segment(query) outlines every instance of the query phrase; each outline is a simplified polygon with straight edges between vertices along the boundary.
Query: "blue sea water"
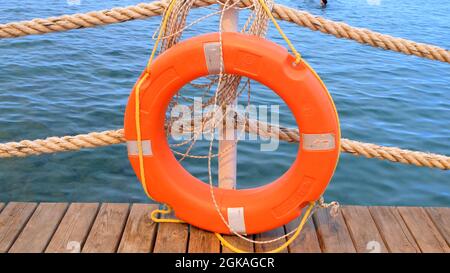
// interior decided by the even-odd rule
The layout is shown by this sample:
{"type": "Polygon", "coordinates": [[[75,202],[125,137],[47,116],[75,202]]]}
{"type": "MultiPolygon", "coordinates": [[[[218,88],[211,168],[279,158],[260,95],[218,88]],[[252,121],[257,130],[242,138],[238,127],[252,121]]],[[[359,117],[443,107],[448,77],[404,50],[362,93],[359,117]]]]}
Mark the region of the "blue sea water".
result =
{"type": "MultiPolygon", "coordinates": [[[[0,40],[0,143],[14,141],[84,133],[123,127],[123,114],[129,93],[146,62],[153,42],[151,37],[159,22],[159,17],[102,27],[36,36],[0,40]]],[[[343,137],[361,141],[450,155],[450,70],[448,64],[369,47],[348,40],[340,39],[283,22],[282,27],[305,58],[316,70],[330,90],[339,112],[343,137]]],[[[115,145],[110,147],[24,158],[0,159],[0,201],[91,201],[146,202],[147,199],[128,162],[125,145],[115,145]]],[[[325,195],[327,200],[337,200],[345,204],[450,206],[450,177],[448,172],[341,154],[338,167],[325,195]]],[[[399,37],[450,48],[450,2],[434,0],[395,1],[391,0],[330,0],[327,9],[321,9],[318,1],[278,1],[278,3],[305,10],[317,15],[399,37]]],[[[256,143],[244,142],[239,144],[238,183],[241,187],[253,187],[274,179],[287,170],[295,157],[296,145],[283,143],[276,152],[260,152],[256,143]]],[[[136,4],[141,0],[96,1],[92,0],[66,1],[9,0],[0,2],[0,23],[103,9],[136,4]]],[[[282,104],[278,97],[255,85],[251,100],[261,104],[282,104]]],[[[212,19],[201,23],[186,31],[186,37],[218,30],[217,19],[212,19]]],[[[183,166],[205,181],[207,176],[206,161],[186,160],[183,166]]],[[[287,126],[294,126],[288,111],[282,107],[280,119],[287,126]]],[[[274,28],[270,26],[268,38],[285,45],[274,28]]],[[[211,10],[194,10],[193,18],[203,15],[211,10]]]]}

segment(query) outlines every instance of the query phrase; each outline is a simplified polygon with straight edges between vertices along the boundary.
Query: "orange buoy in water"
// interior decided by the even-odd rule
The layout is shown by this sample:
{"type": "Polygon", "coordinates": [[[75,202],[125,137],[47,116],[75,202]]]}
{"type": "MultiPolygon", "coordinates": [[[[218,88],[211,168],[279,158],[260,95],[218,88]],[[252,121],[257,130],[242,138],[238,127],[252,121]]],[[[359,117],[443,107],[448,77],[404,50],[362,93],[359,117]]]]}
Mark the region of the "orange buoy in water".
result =
{"type": "MultiPolygon", "coordinates": [[[[226,33],[222,34],[223,73],[245,76],[262,83],[277,93],[289,107],[295,118],[301,135],[297,157],[287,172],[271,183],[257,188],[237,190],[223,189],[215,187],[213,190],[220,210],[232,230],[243,234],[252,234],[267,231],[287,223],[300,215],[303,207],[321,196],[331,179],[338,161],[339,153],[340,132],[338,116],[331,97],[319,77],[304,60],[294,65],[295,58],[284,48],[263,38],[236,33],[226,33]]],[[[230,234],[230,230],[220,217],[212,200],[209,186],[190,174],[177,160],[169,147],[165,132],[165,114],[172,97],[186,84],[199,77],[220,73],[220,45],[218,32],[192,38],[179,43],[163,53],[152,64],[150,73],[142,83],[140,89],[140,127],[146,190],[156,201],[166,203],[173,208],[177,217],[197,227],[215,232],[230,234]]],[[[127,142],[129,161],[140,180],[140,166],[136,143],[137,137],[135,109],[136,86],[131,93],[126,109],[124,129],[127,142]]]]}

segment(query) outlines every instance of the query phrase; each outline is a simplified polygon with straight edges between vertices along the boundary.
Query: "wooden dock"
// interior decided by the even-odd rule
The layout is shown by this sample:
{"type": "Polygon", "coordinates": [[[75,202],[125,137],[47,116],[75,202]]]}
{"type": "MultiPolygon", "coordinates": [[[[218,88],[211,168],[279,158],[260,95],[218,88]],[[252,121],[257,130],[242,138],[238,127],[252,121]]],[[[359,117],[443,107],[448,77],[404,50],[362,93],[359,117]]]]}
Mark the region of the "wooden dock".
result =
{"type": "MultiPolygon", "coordinates": [[[[221,246],[213,234],[185,224],[164,223],[160,224],[153,223],[149,218],[149,213],[158,206],[152,204],[82,203],[33,203],[11,202],[7,204],[0,203],[0,252],[87,252],[182,252],[194,253],[198,252],[227,253],[228,249],[221,246]]],[[[336,217],[332,218],[327,210],[319,210],[307,224],[302,234],[286,251],[294,253],[307,252],[450,252],[450,208],[344,206],[336,217]]],[[[248,243],[228,235],[228,239],[249,252],[262,252],[275,248],[279,243],[268,245],[256,245],[248,243]]],[[[267,239],[279,236],[296,227],[298,219],[289,224],[266,233],[252,236],[256,239],[267,239]]]]}

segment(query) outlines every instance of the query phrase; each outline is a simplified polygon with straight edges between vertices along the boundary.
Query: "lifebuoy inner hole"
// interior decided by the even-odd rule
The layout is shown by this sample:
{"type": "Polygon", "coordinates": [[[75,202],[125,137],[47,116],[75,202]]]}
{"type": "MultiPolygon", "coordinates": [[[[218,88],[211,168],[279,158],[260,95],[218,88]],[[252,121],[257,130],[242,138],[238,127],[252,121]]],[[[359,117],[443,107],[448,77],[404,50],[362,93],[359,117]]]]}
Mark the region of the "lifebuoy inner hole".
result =
{"type": "MultiPolygon", "coordinates": [[[[280,140],[274,135],[270,137],[265,137],[261,134],[247,133],[244,126],[256,128],[252,125],[260,126],[260,131],[270,131],[270,125],[285,127],[298,127],[289,108],[277,94],[261,83],[242,77],[235,89],[239,93],[235,104],[228,94],[236,84],[227,80],[227,75],[222,79],[222,83],[226,82],[228,87],[215,98],[218,75],[199,78],[186,85],[175,95],[166,111],[166,133],[169,145],[181,165],[194,176],[205,183],[209,183],[208,172],[208,154],[211,141],[211,130],[212,118],[215,117],[216,126],[212,148],[211,169],[214,185],[218,183],[218,164],[219,140],[224,139],[231,143],[237,139],[237,160],[236,173],[237,189],[245,189],[258,187],[271,182],[284,174],[296,159],[299,143],[290,143],[280,140]],[[219,106],[214,107],[214,101],[230,103],[235,107],[226,107],[218,112],[219,106]],[[235,133],[225,129],[235,122],[235,133]],[[255,121],[260,120],[259,124],[244,122],[245,118],[255,121]],[[206,129],[199,133],[201,126],[206,129]]],[[[224,153],[230,153],[229,149],[225,149],[224,153]]]]}

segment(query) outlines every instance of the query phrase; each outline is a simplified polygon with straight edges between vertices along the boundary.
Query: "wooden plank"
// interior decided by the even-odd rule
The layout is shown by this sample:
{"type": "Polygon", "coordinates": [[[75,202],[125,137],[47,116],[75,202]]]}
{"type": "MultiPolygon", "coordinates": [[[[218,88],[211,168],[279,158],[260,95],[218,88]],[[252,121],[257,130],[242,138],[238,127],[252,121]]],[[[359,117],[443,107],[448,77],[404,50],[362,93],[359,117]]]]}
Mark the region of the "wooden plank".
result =
{"type": "Polygon", "coordinates": [[[13,253],[39,253],[44,251],[57,228],[67,209],[68,205],[67,203],[41,203],[37,208],[31,217],[21,233],[8,252],[13,253]]]}
{"type": "Polygon", "coordinates": [[[364,253],[370,252],[379,253],[384,253],[388,252],[382,237],[372,217],[368,208],[363,206],[343,206],[342,209],[342,213],[348,229],[352,238],[355,247],[357,252],[364,253]]]}
{"type": "MultiPolygon", "coordinates": [[[[254,250],[254,245],[253,243],[240,238],[238,236],[230,235],[223,235],[224,239],[228,241],[231,245],[236,247],[246,252],[252,253],[256,250],[254,250]]],[[[221,252],[224,253],[235,253],[230,249],[222,245],[222,249],[221,252]]],[[[246,237],[253,240],[255,236],[251,235],[246,236],[246,237]]]]}
{"type": "MultiPolygon", "coordinates": [[[[300,234],[289,246],[289,252],[294,253],[320,253],[321,251],[320,245],[313,220],[310,218],[305,224],[300,234]]],[[[301,220],[300,216],[289,223],[285,226],[286,232],[292,231],[297,229],[299,224],[301,220]]]]}
{"type": "MultiPolygon", "coordinates": [[[[153,252],[158,253],[185,253],[187,250],[189,231],[189,225],[182,223],[159,223],[153,252]]],[[[165,218],[174,218],[173,214],[165,216],[165,218]]]]}
{"type": "Polygon", "coordinates": [[[338,213],[334,218],[330,214],[330,209],[320,209],[313,215],[314,223],[317,229],[318,238],[323,252],[330,253],[330,252],[339,253],[353,253],[357,251],[354,246],[349,232],[346,225],[340,209],[338,213]]]}
{"type": "Polygon", "coordinates": [[[129,211],[129,204],[109,203],[102,204],[102,205],[82,250],[83,253],[112,253],[116,251],[120,241],[121,237],[129,211]]]}
{"type": "Polygon", "coordinates": [[[80,252],[91,228],[98,211],[99,203],[72,203],[70,206],[47,247],[45,252],[50,253],[75,253],[80,252]]]}
{"type": "Polygon", "coordinates": [[[446,242],[423,208],[417,207],[398,207],[397,209],[414,237],[418,245],[422,252],[444,252],[446,253],[450,252],[450,249],[446,242]]]}
{"type": "Polygon", "coordinates": [[[220,242],[214,233],[202,230],[194,226],[190,226],[190,232],[188,250],[189,253],[220,253],[220,242]]]}
{"type": "Polygon", "coordinates": [[[35,210],[37,205],[36,203],[32,203],[10,202],[3,210],[0,215],[0,253],[4,253],[8,251],[25,225],[28,221],[32,214],[35,210]]]}
{"type": "Polygon", "coordinates": [[[369,207],[369,210],[384,240],[386,246],[389,252],[398,253],[417,253],[421,251],[418,246],[399,213],[398,210],[392,207],[376,207],[369,207]]]}
{"type": "MultiPolygon", "coordinates": [[[[97,214],[99,204],[71,204],[66,213],[67,204],[49,203],[40,204],[12,202],[6,205],[0,202],[0,252],[71,252],[75,249],[68,248],[70,242],[79,242],[83,252],[121,252],[151,252],[154,244],[154,252],[217,252],[230,253],[229,249],[220,245],[214,234],[193,227],[189,227],[185,224],[166,223],[158,225],[151,222],[148,214],[158,206],[145,204],[133,204],[128,218],[129,204],[103,204],[97,214]]],[[[328,210],[319,210],[313,217],[314,221],[309,221],[300,235],[289,247],[289,252],[333,252],[366,252],[368,241],[376,241],[380,243],[381,252],[450,252],[449,244],[450,236],[450,208],[365,207],[353,206],[345,206],[336,218],[331,217],[328,210]]],[[[273,249],[282,244],[285,240],[267,245],[253,244],[234,236],[223,236],[232,244],[249,252],[265,252],[273,249]]],[[[285,230],[292,230],[296,228],[300,219],[298,218],[285,226],[253,237],[257,240],[267,240],[284,234],[285,230]]]]}
{"type": "Polygon", "coordinates": [[[450,208],[444,208],[428,207],[430,208],[425,208],[426,211],[446,241],[449,246],[450,244],[450,208]]]}
{"type": "MultiPolygon", "coordinates": [[[[285,235],[285,233],[284,226],[278,228],[259,234],[255,235],[255,240],[258,241],[265,241],[275,239],[281,236],[285,235]]],[[[255,252],[259,253],[272,251],[273,250],[277,248],[286,242],[285,238],[273,242],[265,244],[259,244],[255,243],[255,252]]],[[[282,250],[281,249],[280,253],[287,253],[288,249],[286,248],[282,250]]]]}
{"type": "Polygon", "coordinates": [[[153,210],[158,209],[158,205],[154,204],[133,204],[122,237],[118,250],[118,252],[125,253],[150,253],[154,245],[156,235],[157,227],[157,223],[152,222],[150,215],[153,210]]]}

